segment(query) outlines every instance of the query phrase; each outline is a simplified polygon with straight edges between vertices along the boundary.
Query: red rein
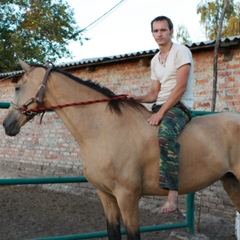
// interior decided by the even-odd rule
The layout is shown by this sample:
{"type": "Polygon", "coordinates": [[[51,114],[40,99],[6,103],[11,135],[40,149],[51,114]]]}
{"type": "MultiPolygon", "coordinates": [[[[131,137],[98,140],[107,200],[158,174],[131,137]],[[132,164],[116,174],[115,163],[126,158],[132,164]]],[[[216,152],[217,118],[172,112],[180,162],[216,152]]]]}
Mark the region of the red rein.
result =
{"type": "Polygon", "coordinates": [[[44,113],[45,111],[49,111],[61,108],[69,107],[71,106],[84,105],[96,103],[119,100],[120,99],[128,99],[128,95],[124,94],[120,94],[122,95],[117,95],[114,97],[105,99],[93,100],[82,102],[72,103],[59,105],[46,107],[40,107],[31,109],[25,108],[21,108],[20,111],[23,114],[27,115],[29,114],[36,115],[40,113],[44,113]]]}

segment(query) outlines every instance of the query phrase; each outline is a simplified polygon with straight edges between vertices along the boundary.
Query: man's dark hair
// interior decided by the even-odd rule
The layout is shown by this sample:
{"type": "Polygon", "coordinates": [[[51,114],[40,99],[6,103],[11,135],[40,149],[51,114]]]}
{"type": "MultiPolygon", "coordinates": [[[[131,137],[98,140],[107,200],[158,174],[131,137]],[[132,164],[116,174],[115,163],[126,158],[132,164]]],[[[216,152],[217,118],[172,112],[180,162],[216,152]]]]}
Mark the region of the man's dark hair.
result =
{"type": "Polygon", "coordinates": [[[159,16],[155,18],[151,21],[151,30],[153,33],[153,23],[156,21],[161,21],[166,20],[168,23],[169,29],[172,30],[173,28],[173,24],[170,18],[169,18],[165,16],[159,16]]]}

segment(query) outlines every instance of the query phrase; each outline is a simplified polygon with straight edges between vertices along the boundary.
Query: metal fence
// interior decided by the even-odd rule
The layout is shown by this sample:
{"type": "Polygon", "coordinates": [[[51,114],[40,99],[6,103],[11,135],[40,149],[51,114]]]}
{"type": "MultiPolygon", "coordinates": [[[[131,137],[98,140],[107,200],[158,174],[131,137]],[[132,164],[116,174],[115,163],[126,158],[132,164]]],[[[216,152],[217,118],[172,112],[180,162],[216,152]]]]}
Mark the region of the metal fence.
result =
{"type": "MultiPolygon", "coordinates": [[[[180,228],[187,228],[189,232],[194,233],[194,193],[187,195],[186,214],[186,218],[184,222],[152,226],[145,226],[140,228],[140,232],[147,232],[164,230],[180,228]]],[[[67,183],[71,183],[88,182],[84,175],[79,177],[67,177],[45,178],[26,178],[4,179],[0,179],[0,185],[16,185],[39,184],[48,184],[67,183]]],[[[43,238],[35,238],[31,240],[69,240],[86,239],[90,239],[102,237],[108,237],[107,231],[102,231],[100,232],[96,232],[77,234],[75,235],[59,236],[43,238]]],[[[122,235],[126,234],[126,230],[122,229],[121,232],[122,235]]]]}

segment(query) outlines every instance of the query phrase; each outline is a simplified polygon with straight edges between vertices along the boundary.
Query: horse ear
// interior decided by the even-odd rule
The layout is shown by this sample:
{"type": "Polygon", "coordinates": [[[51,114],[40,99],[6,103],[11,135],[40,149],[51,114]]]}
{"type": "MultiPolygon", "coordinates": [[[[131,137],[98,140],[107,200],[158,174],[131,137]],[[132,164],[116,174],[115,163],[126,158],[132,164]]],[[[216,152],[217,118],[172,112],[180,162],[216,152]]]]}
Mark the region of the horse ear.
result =
{"type": "Polygon", "coordinates": [[[18,60],[22,68],[26,73],[30,67],[30,65],[29,65],[19,58],[18,60]]]}

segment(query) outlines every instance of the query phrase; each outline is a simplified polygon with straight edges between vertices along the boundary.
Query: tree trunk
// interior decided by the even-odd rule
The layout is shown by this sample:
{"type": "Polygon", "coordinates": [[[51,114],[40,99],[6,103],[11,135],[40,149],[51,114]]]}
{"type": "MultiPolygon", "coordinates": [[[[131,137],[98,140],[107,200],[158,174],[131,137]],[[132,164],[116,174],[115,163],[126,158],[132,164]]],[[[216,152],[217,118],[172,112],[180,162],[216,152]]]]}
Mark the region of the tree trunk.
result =
{"type": "Polygon", "coordinates": [[[217,88],[218,70],[218,53],[220,42],[222,31],[222,27],[224,18],[228,8],[229,2],[229,0],[225,0],[225,4],[222,12],[219,24],[218,32],[217,37],[215,44],[214,53],[214,58],[213,75],[213,87],[212,104],[211,111],[215,111],[216,103],[217,88]]]}

